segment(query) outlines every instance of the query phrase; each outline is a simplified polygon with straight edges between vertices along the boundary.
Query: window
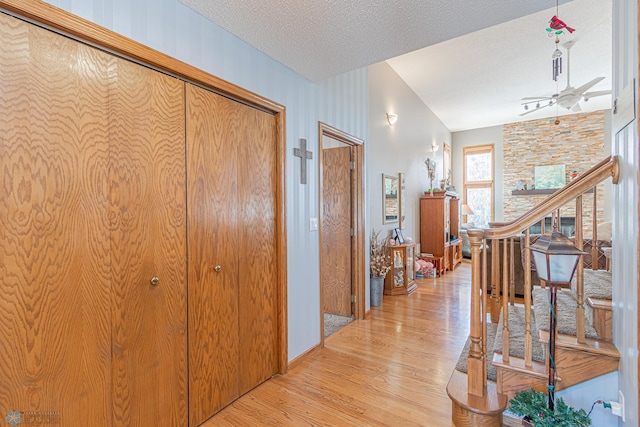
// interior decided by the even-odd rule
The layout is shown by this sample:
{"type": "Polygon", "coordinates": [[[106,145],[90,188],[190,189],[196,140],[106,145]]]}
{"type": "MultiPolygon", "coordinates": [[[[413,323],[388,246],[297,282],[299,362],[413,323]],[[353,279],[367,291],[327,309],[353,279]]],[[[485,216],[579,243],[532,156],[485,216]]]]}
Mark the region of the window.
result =
{"type": "Polygon", "coordinates": [[[494,215],[493,211],[494,199],[494,170],[493,145],[482,145],[484,146],[463,147],[463,165],[464,171],[463,194],[463,203],[468,204],[474,215],[467,215],[466,220],[464,217],[462,222],[473,223],[476,227],[483,228],[488,228],[489,222],[493,220],[494,215]]]}

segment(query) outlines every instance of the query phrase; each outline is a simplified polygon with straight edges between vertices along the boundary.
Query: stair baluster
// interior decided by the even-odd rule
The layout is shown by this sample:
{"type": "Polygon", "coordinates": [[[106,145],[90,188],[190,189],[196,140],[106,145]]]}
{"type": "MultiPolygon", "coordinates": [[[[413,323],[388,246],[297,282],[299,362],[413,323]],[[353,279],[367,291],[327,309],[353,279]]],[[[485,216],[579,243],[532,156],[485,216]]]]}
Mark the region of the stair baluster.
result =
{"type": "MultiPolygon", "coordinates": [[[[585,325],[584,292],[584,271],[583,256],[580,256],[576,271],[576,297],[577,301],[576,312],[576,338],[579,343],[585,343],[585,325]]],[[[581,195],[576,198],[575,233],[575,241],[576,247],[580,250],[584,250],[583,231],[583,196],[581,195]]],[[[592,264],[597,269],[598,262],[597,251],[597,245],[594,239],[591,246],[596,250],[596,256],[594,257],[592,252],[592,264]]],[[[597,218],[595,215],[596,211],[594,208],[594,215],[592,219],[594,234],[597,234],[596,229],[597,218]]],[[[596,199],[594,191],[594,200],[596,199]]]]}
{"type": "MultiPolygon", "coordinates": [[[[500,274],[499,270],[500,266],[500,262],[499,239],[491,239],[492,254],[491,252],[492,259],[491,284],[491,322],[496,324],[499,320],[500,308],[500,274]]],[[[486,268],[483,272],[486,276],[486,268]]]]}
{"type": "Polygon", "coordinates": [[[593,220],[592,233],[593,231],[592,240],[593,243],[592,248],[592,269],[597,271],[598,267],[598,251],[596,243],[598,235],[597,234],[597,186],[594,186],[593,189],[593,217],[592,215],[593,220]]]}
{"type": "Polygon", "coordinates": [[[502,318],[503,322],[502,337],[502,357],[505,362],[509,362],[509,317],[508,304],[509,300],[508,296],[509,294],[508,268],[508,237],[503,240],[503,261],[502,265],[503,267],[502,294],[501,298],[502,304],[502,318]]]}
{"type": "MultiPolygon", "coordinates": [[[[532,294],[531,279],[531,269],[528,267],[524,269],[524,294],[525,316],[524,358],[526,367],[532,367],[533,348],[533,344],[531,326],[532,294]]],[[[529,250],[525,250],[530,244],[530,231],[528,227],[525,231],[525,236],[524,247],[520,249],[524,250],[524,266],[531,266],[531,254],[529,250]]]]}

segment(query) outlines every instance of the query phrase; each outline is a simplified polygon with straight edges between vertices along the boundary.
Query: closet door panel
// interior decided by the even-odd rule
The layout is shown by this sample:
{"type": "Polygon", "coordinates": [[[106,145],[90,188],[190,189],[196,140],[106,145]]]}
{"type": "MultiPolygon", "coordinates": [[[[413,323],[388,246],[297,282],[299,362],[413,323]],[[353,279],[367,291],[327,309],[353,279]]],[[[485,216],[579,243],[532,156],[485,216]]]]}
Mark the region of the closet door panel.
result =
{"type": "Polygon", "coordinates": [[[245,105],[241,105],[243,123],[242,132],[237,143],[239,153],[238,194],[240,207],[239,212],[238,254],[243,261],[239,270],[239,302],[240,359],[239,386],[241,395],[277,373],[277,286],[276,233],[275,225],[276,205],[275,197],[276,187],[276,127],[275,116],[245,105]]]}
{"type": "Polygon", "coordinates": [[[196,426],[239,396],[237,380],[238,372],[238,291],[237,276],[239,268],[239,257],[248,262],[244,254],[238,252],[239,237],[237,220],[238,210],[238,158],[237,145],[239,132],[242,126],[239,108],[241,104],[195,86],[187,85],[186,98],[187,135],[188,225],[188,283],[189,389],[190,425],[196,426]]]}
{"type": "Polygon", "coordinates": [[[187,425],[186,290],[186,200],[184,127],[184,82],[122,59],[113,58],[110,70],[109,128],[111,145],[109,222],[111,227],[113,380],[113,420],[117,426],[187,425]]]}
{"type": "Polygon", "coordinates": [[[3,417],[10,411],[21,411],[24,424],[34,423],[34,412],[48,412],[48,423],[69,426],[111,426],[111,373],[109,229],[104,217],[108,205],[107,72],[109,56],[101,52],[0,13],[0,174],[0,216],[2,224],[0,242],[0,412],[3,417]]]}

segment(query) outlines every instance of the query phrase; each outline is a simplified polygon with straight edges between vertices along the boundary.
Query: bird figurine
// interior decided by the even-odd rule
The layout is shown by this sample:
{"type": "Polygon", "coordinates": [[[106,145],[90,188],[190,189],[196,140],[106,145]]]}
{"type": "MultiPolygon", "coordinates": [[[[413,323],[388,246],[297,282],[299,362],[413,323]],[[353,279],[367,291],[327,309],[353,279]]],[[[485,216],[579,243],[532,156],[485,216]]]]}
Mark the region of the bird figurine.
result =
{"type": "Polygon", "coordinates": [[[561,20],[554,15],[549,22],[549,26],[551,29],[558,30],[566,29],[570,33],[574,33],[575,29],[568,26],[561,20]]]}

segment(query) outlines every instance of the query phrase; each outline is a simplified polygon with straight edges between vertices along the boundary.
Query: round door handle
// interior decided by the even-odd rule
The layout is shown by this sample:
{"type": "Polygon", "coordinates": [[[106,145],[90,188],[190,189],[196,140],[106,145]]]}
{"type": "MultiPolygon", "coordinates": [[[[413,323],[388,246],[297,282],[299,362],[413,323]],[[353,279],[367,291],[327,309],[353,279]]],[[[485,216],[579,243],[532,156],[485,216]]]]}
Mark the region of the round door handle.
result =
{"type": "Polygon", "coordinates": [[[215,272],[219,272],[221,271],[221,267],[222,266],[218,265],[214,267],[215,272]]]}
{"type": "Polygon", "coordinates": [[[159,278],[157,277],[153,277],[150,281],[151,285],[156,286],[159,282],[159,278]]]}

